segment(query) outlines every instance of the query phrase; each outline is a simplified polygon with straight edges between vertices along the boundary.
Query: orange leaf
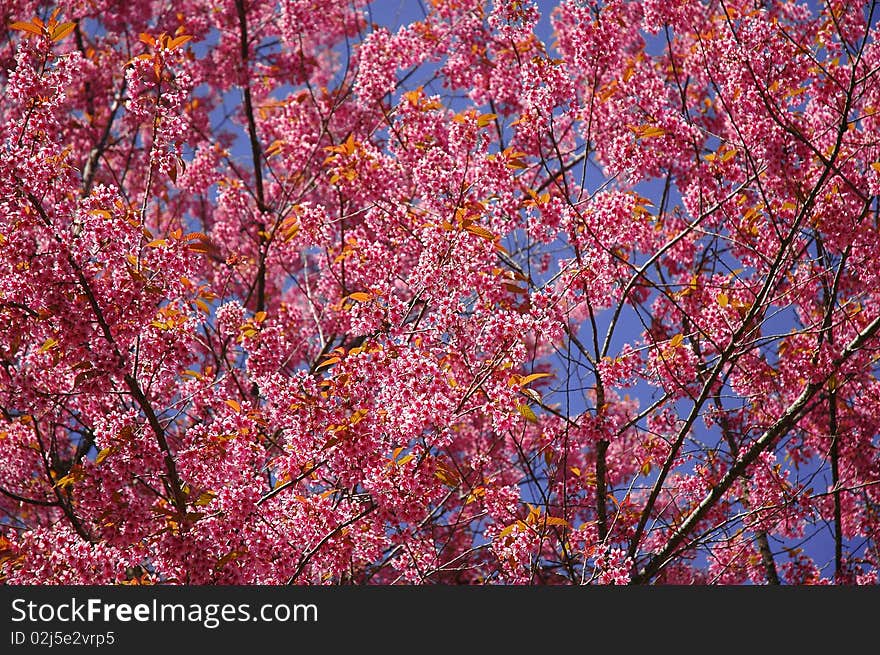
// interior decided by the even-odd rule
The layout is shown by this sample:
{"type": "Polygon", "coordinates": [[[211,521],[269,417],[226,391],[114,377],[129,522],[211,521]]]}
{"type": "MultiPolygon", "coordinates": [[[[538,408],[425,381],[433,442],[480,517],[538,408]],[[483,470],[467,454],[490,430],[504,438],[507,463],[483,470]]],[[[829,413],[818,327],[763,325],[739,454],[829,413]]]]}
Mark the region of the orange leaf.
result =
{"type": "Polygon", "coordinates": [[[279,154],[285,144],[284,140],[277,139],[271,143],[268,147],[265,152],[267,156],[273,156],[279,154]]]}
{"type": "Polygon", "coordinates": [[[349,419],[349,425],[353,427],[359,423],[369,412],[369,410],[362,408],[354,412],[349,419]]]}
{"type": "Polygon", "coordinates": [[[520,381],[520,385],[524,386],[538,379],[545,377],[550,377],[550,373],[534,373],[524,377],[520,381]]]}
{"type": "Polygon", "coordinates": [[[645,125],[637,126],[634,130],[637,135],[642,138],[651,138],[663,136],[667,133],[663,128],[657,126],[645,125]]]}
{"type": "Polygon", "coordinates": [[[473,225],[468,225],[465,229],[469,232],[485,239],[491,241],[495,239],[495,235],[490,231],[486,229],[479,226],[473,225]]]}
{"type": "Polygon", "coordinates": [[[315,368],[317,370],[331,366],[341,361],[341,357],[335,356],[329,358],[315,368]]]}
{"type": "Polygon", "coordinates": [[[465,504],[469,504],[475,502],[479,499],[485,497],[486,493],[486,489],[482,486],[478,486],[468,495],[465,504]]]}
{"type": "Polygon", "coordinates": [[[405,93],[404,92],[403,97],[413,106],[418,106],[420,98],[422,94],[422,88],[421,86],[416,89],[405,93]]]}
{"type": "Polygon", "coordinates": [[[528,530],[528,524],[521,520],[517,520],[516,522],[510,525],[503,529],[499,535],[501,537],[508,535],[515,530],[524,531],[528,530]]]}
{"type": "Polygon", "coordinates": [[[354,133],[351,133],[346,140],[342,145],[342,153],[347,155],[353,154],[356,149],[357,144],[354,137],[354,133]]]}
{"type": "Polygon", "coordinates": [[[33,23],[29,22],[15,22],[8,25],[11,29],[30,33],[39,36],[43,36],[43,30],[38,26],[33,23]]]}
{"type": "Polygon", "coordinates": [[[185,236],[190,242],[188,249],[192,252],[207,254],[217,253],[218,249],[216,245],[211,238],[204,234],[200,233],[192,233],[185,236]]]}
{"type": "Polygon", "coordinates": [[[177,48],[192,39],[192,35],[182,35],[168,41],[166,45],[167,49],[172,50],[177,48]]]}
{"type": "Polygon", "coordinates": [[[239,413],[241,412],[241,408],[240,404],[236,401],[232,399],[228,399],[223,402],[227,405],[235,411],[235,412],[239,413]]]}
{"type": "Polygon", "coordinates": [[[368,293],[364,292],[355,292],[350,294],[349,294],[348,298],[360,302],[367,302],[372,299],[372,295],[368,293]]]}

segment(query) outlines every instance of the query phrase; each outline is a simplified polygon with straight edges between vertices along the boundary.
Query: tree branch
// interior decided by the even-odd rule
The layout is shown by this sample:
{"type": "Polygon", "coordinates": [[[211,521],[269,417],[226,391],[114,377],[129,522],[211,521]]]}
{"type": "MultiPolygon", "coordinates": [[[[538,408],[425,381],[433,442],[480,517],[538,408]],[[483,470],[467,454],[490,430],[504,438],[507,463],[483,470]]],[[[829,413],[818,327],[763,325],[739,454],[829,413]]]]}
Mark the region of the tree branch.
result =
{"type": "Polygon", "coordinates": [[[855,337],[846,347],[843,352],[834,362],[830,372],[821,379],[807,384],[799,395],[789,406],[782,416],[759,437],[691,512],[670,536],[666,543],[633,578],[633,584],[646,583],[665,566],[681,544],[713,506],[724,496],[736,479],[740,477],[753,462],[782,435],[786,433],[797,423],[808,404],[813,397],[851,356],[859,351],[880,329],[880,316],[878,316],[855,337]]]}

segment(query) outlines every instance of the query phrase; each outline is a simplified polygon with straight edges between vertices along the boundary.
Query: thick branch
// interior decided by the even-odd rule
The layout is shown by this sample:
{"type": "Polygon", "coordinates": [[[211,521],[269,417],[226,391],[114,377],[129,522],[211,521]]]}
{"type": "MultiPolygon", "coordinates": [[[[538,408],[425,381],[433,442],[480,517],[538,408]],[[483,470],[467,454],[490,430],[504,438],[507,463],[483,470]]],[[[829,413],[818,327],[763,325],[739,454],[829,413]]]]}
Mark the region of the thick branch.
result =
{"type": "Polygon", "coordinates": [[[676,552],[678,548],[704,517],[727,492],[732,485],[761,454],[774,444],[777,439],[788,432],[797,422],[813,397],[851,356],[859,351],[880,329],[880,316],[859,333],[846,347],[843,352],[834,362],[830,372],[820,380],[811,382],[804,387],[801,393],[789,406],[785,413],[759,437],[692,511],[672,534],[662,549],[652,557],[646,565],[633,579],[633,583],[643,583],[648,581],[661,570],[676,552]]]}

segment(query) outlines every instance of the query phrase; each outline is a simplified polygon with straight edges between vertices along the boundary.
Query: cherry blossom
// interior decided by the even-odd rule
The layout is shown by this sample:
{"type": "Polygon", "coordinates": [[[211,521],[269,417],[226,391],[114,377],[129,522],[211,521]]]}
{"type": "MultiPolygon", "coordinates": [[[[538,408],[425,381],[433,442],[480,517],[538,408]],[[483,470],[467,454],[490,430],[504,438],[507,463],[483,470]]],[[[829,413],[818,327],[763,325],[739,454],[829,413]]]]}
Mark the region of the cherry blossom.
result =
{"type": "Polygon", "coordinates": [[[281,0],[8,1],[4,5],[0,69],[0,582],[18,584],[877,584],[880,564],[880,387],[877,378],[880,284],[877,9],[872,2],[561,0],[432,0],[416,18],[399,21],[384,2],[281,0]]]}

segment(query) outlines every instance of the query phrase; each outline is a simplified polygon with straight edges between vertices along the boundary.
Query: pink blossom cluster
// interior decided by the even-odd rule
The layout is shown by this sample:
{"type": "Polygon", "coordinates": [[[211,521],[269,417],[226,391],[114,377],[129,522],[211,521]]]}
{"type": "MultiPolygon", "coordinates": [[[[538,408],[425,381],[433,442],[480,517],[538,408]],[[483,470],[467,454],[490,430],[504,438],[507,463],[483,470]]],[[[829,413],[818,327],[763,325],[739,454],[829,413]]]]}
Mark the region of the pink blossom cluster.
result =
{"type": "Polygon", "coordinates": [[[432,0],[419,17],[396,24],[384,0],[202,0],[6,1],[0,53],[0,582],[15,584],[877,584],[880,567],[880,385],[877,378],[880,284],[877,195],[880,190],[880,50],[867,3],[844,3],[563,0],[552,10],[532,1],[432,0]]]}

